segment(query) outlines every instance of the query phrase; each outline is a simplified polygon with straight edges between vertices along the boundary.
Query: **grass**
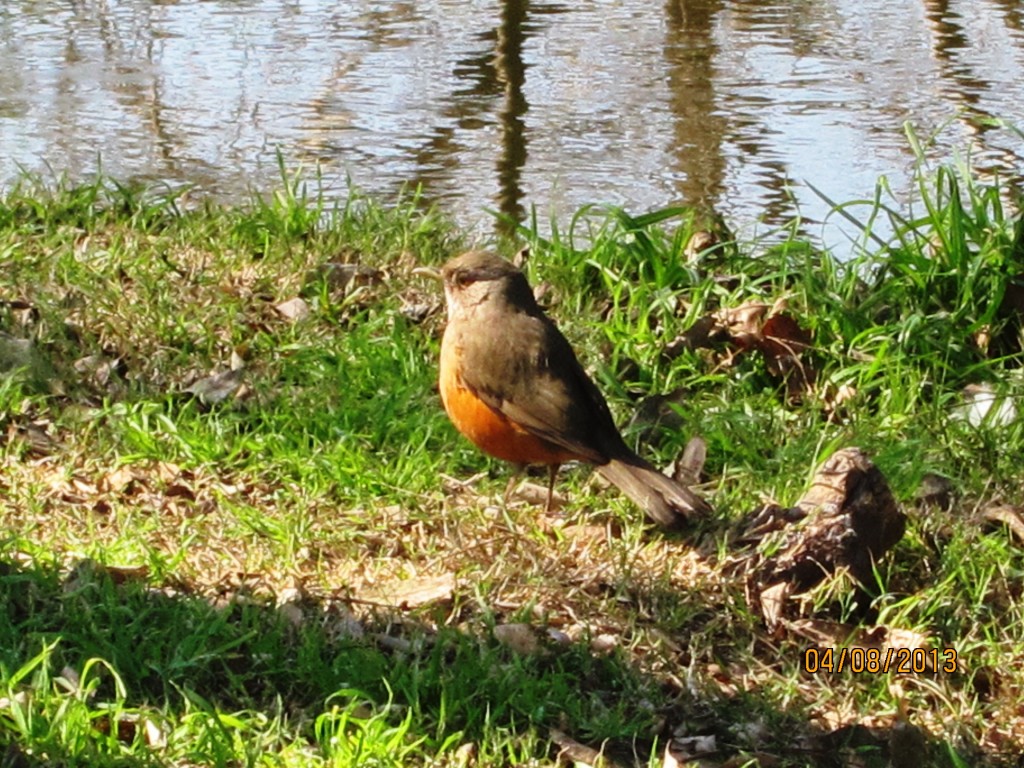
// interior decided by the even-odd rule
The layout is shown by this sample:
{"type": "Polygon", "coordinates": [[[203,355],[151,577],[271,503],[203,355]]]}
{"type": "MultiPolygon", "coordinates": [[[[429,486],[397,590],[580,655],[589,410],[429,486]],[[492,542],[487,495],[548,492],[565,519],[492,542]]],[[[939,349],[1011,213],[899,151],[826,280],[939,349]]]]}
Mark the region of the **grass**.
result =
{"type": "Polygon", "coordinates": [[[1024,224],[1004,206],[1007,189],[975,180],[968,167],[950,166],[922,175],[918,199],[909,211],[876,200],[840,208],[865,225],[859,254],[844,263],[793,235],[770,245],[721,241],[691,258],[684,251],[700,222],[681,208],[638,215],[589,208],[543,237],[535,221],[517,233],[532,251],[526,270],[612,404],[628,438],[649,458],[666,464],[697,433],[708,445],[702,490],[718,512],[683,538],[649,530],[628,502],[590,482],[584,468],[565,471],[559,485],[571,499],[561,517],[547,517],[533,504],[499,502],[507,469],[477,454],[447,423],[434,388],[442,298],[411,269],[441,262],[467,245],[451,224],[410,197],[387,206],[355,195],[336,205],[285,175],[279,192],[227,210],[170,190],[137,189],[108,180],[46,187],[27,177],[0,202],[0,765],[548,765],[586,745],[615,765],[662,765],[698,735],[714,765],[885,765],[916,753],[919,765],[1016,765],[1024,742],[1022,563],[1019,538],[978,514],[993,504],[1021,508],[1024,419],[963,419],[963,388],[972,385],[1019,404],[1024,281],[1024,224]],[[770,633],[746,595],[730,541],[740,523],[767,498],[794,504],[822,459],[851,444],[869,452],[909,515],[907,534],[881,563],[867,599],[840,575],[805,597],[799,615],[827,628],[883,626],[956,650],[962,666],[950,675],[807,674],[800,665],[809,640],[788,628],[770,633]],[[721,335],[695,341],[692,329],[710,317],[739,335],[757,304],[791,322],[774,335],[802,348],[797,365],[764,342],[744,349],[721,335]],[[950,504],[920,501],[921,482],[937,475],[949,484],[950,504]],[[880,246],[869,231],[880,217],[890,222],[894,238],[880,246]],[[211,378],[232,372],[224,397],[212,392],[211,378]]]}

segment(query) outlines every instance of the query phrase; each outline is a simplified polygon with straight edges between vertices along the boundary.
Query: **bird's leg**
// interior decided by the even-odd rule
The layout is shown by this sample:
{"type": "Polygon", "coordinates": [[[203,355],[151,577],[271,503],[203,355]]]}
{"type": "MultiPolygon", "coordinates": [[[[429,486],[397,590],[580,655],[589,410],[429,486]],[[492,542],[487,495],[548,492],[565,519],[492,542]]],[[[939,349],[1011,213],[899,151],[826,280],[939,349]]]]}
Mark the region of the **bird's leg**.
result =
{"type": "Polygon", "coordinates": [[[547,500],[545,510],[546,513],[552,513],[553,494],[553,490],[560,464],[556,463],[548,465],[549,478],[547,500]]]}

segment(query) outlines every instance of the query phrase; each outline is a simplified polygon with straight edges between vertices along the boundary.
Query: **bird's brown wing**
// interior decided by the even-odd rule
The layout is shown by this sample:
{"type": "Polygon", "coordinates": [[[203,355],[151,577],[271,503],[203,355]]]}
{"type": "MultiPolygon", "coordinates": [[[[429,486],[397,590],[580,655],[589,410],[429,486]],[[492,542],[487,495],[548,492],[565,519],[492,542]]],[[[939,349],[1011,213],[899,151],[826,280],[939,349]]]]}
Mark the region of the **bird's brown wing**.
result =
{"type": "Polygon", "coordinates": [[[502,315],[505,326],[499,334],[468,334],[460,341],[464,357],[463,380],[484,402],[532,434],[578,454],[581,460],[601,465],[625,448],[604,398],[582,368],[568,342],[554,324],[543,314],[519,312],[512,316],[502,315]]]}

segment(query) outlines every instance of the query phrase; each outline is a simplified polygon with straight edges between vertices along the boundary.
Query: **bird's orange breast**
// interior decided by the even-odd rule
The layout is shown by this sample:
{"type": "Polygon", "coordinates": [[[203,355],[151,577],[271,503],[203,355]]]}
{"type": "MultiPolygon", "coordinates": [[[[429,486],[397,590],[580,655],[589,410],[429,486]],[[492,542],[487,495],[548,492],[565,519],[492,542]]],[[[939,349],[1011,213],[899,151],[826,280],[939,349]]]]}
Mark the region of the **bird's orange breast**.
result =
{"type": "Polygon", "coordinates": [[[579,458],[575,454],[529,432],[483,401],[464,382],[460,374],[456,350],[443,350],[439,386],[443,404],[450,419],[457,429],[481,450],[497,458],[518,464],[559,464],[579,458]]]}

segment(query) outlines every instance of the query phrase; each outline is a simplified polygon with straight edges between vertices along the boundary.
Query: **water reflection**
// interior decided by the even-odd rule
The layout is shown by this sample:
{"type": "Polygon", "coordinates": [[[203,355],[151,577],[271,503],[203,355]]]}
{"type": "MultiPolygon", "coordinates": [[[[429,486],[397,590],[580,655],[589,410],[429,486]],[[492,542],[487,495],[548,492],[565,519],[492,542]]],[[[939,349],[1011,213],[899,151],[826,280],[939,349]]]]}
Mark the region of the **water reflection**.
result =
{"type": "MultiPolygon", "coordinates": [[[[807,179],[835,200],[870,198],[881,174],[900,197],[910,189],[913,159],[901,125],[912,119],[935,159],[970,150],[981,170],[1020,179],[1024,140],[995,124],[994,118],[1020,119],[1024,87],[1024,12],[1018,0],[667,0],[602,0],[572,5],[536,0],[137,0],[10,0],[0,5],[0,181],[10,181],[21,167],[87,176],[102,155],[104,170],[118,177],[187,182],[230,200],[277,183],[276,149],[290,160],[321,163],[331,192],[344,194],[348,177],[364,189],[390,197],[410,183],[482,232],[495,226],[484,207],[519,221],[534,208],[564,217],[586,202],[609,202],[638,211],[682,202],[721,214],[738,226],[783,223],[798,209],[809,222],[826,220],[829,208],[801,183],[807,179]]],[[[845,236],[830,220],[825,239],[845,236]]]]}
{"type": "MultiPolygon", "coordinates": [[[[526,69],[523,59],[523,49],[526,21],[530,4],[528,0],[505,0],[502,4],[501,24],[498,30],[495,63],[496,78],[503,84],[504,96],[499,112],[502,133],[501,150],[497,164],[499,210],[510,222],[521,222],[525,217],[525,210],[522,203],[523,192],[520,184],[521,172],[527,157],[526,139],[524,117],[529,107],[524,92],[526,69]]],[[[502,228],[510,230],[506,222],[502,228]]]]}
{"type": "Polygon", "coordinates": [[[667,26],[663,53],[668,73],[668,104],[673,118],[671,139],[666,149],[671,153],[680,202],[695,206],[705,212],[713,211],[724,191],[726,166],[721,146],[728,135],[728,125],[716,99],[714,62],[719,48],[714,35],[716,17],[722,9],[722,0],[667,0],[665,7],[667,26]]]}

